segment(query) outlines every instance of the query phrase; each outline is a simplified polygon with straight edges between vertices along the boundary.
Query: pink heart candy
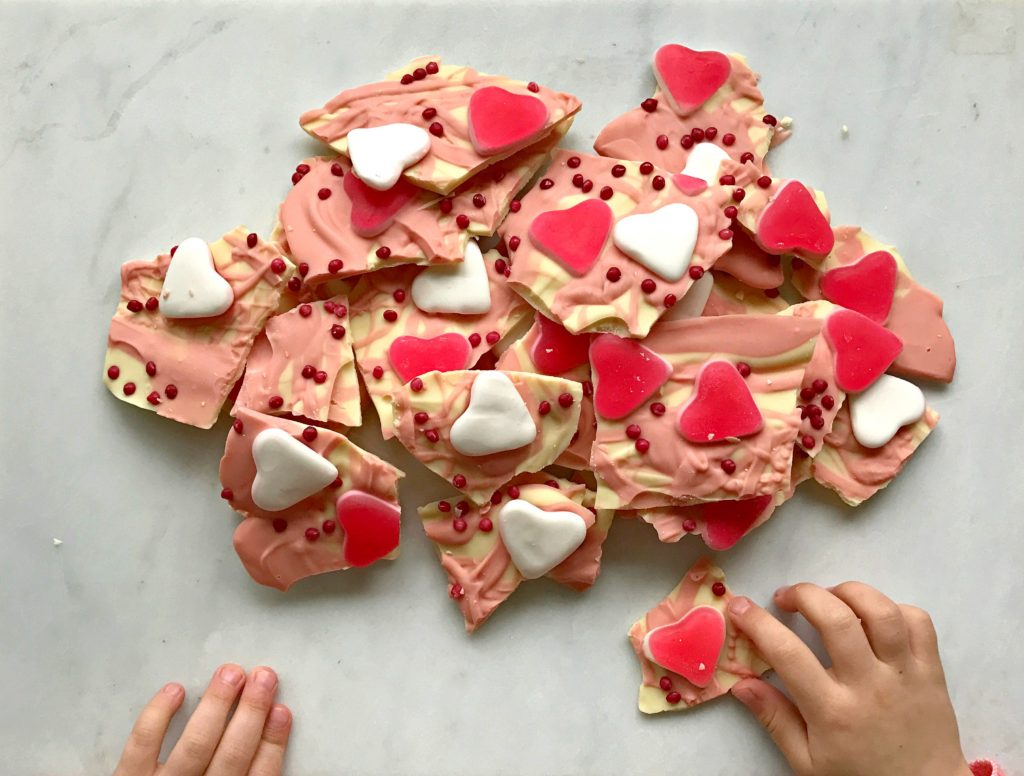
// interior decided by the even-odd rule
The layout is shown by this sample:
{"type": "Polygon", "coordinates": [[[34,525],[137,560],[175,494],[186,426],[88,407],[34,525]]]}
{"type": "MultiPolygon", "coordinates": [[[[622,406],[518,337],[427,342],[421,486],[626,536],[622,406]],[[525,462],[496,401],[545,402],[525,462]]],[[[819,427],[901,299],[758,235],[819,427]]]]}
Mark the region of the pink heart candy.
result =
{"type": "Polygon", "coordinates": [[[389,362],[404,382],[431,371],[451,371],[463,369],[468,366],[471,354],[471,348],[466,338],[462,334],[449,333],[426,339],[408,335],[395,338],[389,349],[389,362]]]}
{"type": "Polygon", "coordinates": [[[538,138],[546,128],[549,114],[547,105],[541,100],[531,95],[517,94],[496,86],[488,86],[476,90],[470,98],[468,110],[468,119],[470,139],[476,151],[484,157],[504,152],[519,146],[524,146],[538,138]]]}
{"type": "Polygon", "coordinates": [[[529,229],[530,240],[545,254],[561,263],[578,276],[586,274],[599,258],[607,240],[614,218],[612,211],[606,203],[597,199],[588,199],[568,209],[543,212],[534,219],[529,229]]]}
{"type": "Polygon", "coordinates": [[[681,413],[679,419],[679,429],[683,437],[690,442],[699,444],[719,442],[728,437],[743,437],[757,433],[763,426],[763,417],[744,379],[732,363],[721,360],[715,360],[705,363],[698,373],[693,395],[681,413]]]}
{"type": "Polygon", "coordinates": [[[888,251],[874,251],[850,265],[835,268],[825,273],[820,280],[820,289],[825,299],[862,314],[877,323],[884,324],[891,309],[897,284],[898,268],[895,258],[888,251]]]}

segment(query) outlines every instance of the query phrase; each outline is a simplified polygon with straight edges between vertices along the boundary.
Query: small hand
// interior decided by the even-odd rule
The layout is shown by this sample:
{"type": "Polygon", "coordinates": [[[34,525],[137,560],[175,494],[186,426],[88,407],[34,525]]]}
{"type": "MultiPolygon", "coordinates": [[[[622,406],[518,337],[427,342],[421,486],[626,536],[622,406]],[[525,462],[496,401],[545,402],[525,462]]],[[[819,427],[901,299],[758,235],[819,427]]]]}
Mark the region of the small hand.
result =
{"type": "Polygon", "coordinates": [[[273,703],[279,681],[273,670],[264,667],[256,668],[248,678],[238,665],[226,664],[217,669],[197,707],[165,764],[158,763],[160,751],[171,720],[185,698],[184,688],[176,683],[170,683],[160,690],[140,713],[115,771],[114,776],[246,776],[279,776],[291,728],[292,717],[288,707],[273,703]],[[231,710],[237,699],[238,705],[232,715],[231,710]]]}
{"type": "Polygon", "coordinates": [[[769,613],[743,597],[731,600],[728,612],[733,624],[752,639],[786,686],[793,700],[760,679],[743,679],[732,692],[761,722],[798,776],[971,776],[962,752],[956,720],[939,657],[937,637],[929,615],[919,608],[896,604],[877,590],[858,582],[848,582],[829,590],[807,583],[781,588],[775,594],[776,605],[786,612],[799,612],[819,631],[833,666],[826,669],[801,639],[769,613]]]}

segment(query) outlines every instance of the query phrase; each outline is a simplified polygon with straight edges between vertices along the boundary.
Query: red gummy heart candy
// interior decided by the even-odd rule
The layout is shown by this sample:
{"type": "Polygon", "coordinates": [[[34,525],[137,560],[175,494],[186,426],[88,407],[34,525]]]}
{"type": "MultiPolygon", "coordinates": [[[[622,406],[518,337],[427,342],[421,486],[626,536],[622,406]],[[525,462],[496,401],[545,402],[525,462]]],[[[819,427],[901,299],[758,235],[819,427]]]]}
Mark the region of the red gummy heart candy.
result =
{"type": "Polygon", "coordinates": [[[725,621],[722,613],[712,606],[696,606],[677,622],[656,628],[648,633],[644,641],[644,650],[648,657],[660,666],[681,676],[698,687],[705,687],[711,683],[725,639],[726,631],[725,621]]]}
{"type": "Polygon", "coordinates": [[[596,410],[603,417],[613,420],[625,417],[651,397],[670,377],[672,370],[667,362],[635,340],[622,338],[611,334],[604,334],[594,337],[590,347],[590,358],[595,383],[594,400],[596,410]]]}
{"type": "Polygon", "coordinates": [[[389,361],[404,383],[429,371],[451,371],[463,369],[468,366],[471,354],[471,348],[466,338],[462,334],[449,333],[426,339],[410,336],[401,336],[395,339],[389,349],[389,361]]]}
{"type": "Polygon", "coordinates": [[[351,202],[351,227],[357,235],[367,238],[380,234],[390,226],[397,212],[417,195],[418,189],[402,177],[392,188],[385,191],[379,191],[368,186],[353,174],[344,175],[343,184],[344,190],[351,202]]]}
{"type": "Polygon", "coordinates": [[[540,332],[533,346],[531,357],[536,367],[541,373],[553,376],[560,375],[588,362],[591,336],[587,334],[576,335],[572,334],[559,324],[538,312],[536,319],[540,332]]]}
{"type": "Polygon", "coordinates": [[[765,495],[747,499],[710,502],[693,507],[705,522],[704,540],[709,548],[718,551],[731,548],[749,531],[751,527],[773,504],[773,495],[765,495]]]}
{"type": "Polygon", "coordinates": [[[672,177],[675,186],[683,193],[689,196],[695,196],[703,192],[708,188],[708,184],[702,179],[680,173],[676,173],[672,177]]]}
{"type": "Polygon", "coordinates": [[[715,51],[695,51],[679,44],[669,44],[659,48],[654,57],[655,75],[675,111],[682,117],[692,113],[711,97],[728,80],[731,70],[731,63],[726,55],[715,51]]]}
{"type": "Polygon", "coordinates": [[[468,110],[468,119],[470,139],[477,152],[484,157],[507,151],[516,146],[525,145],[540,136],[548,123],[548,107],[542,100],[530,95],[516,94],[496,86],[490,86],[477,89],[470,98],[468,110]]]}
{"type": "Polygon", "coordinates": [[[902,351],[903,343],[899,337],[860,313],[849,310],[838,310],[830,314],[825,324],[825,334],[834,352],[834,366],[837,385],[846,392],[860,392],[872,385],[889,367],[902,351]]]}
{"type": "Polygon", "coordinates": [[[883,324],[889,316],[897,284],[898,268],[895,258],[886,251],[876,251],[865,256],[853,264],[832,269],[820,278],[820,289],[825,299],[862,314],[879,324],[883,324]]]}
{"type": "Polygon", "coordinates": [[[533,243],[548,256],[560,262],[578,276],[585,274],[597,261],[606,242],[614,219],[611,209],[603,200],[589,199],[568,209],[543,212],[534,219],[529,229],[529,236],[533,243]]]}
{"type": "Polygon", "coordinates": [[[721,360],[714,360],[706,363],[698,372],[693,396],[684,408],[679,419],[679,430],[684,438],[693,443],[711,443],[721,441],[728,437],[743,437],[757,433],[763,426],[763,418],[744,379],[732,363],[721,360]]]}
{"type": "Polygon", "coordinates": [[[834,236],[828,220],[818,207],[810,191],[799,181],[791,180],[784,183],[769,201],[757,220],[756,229],[756,240],[763,250],[774,255],[792,252],[804,258],[819,259],[827,255],[834,247],[834,236]]]}
{"type": "Polygon", "coordinates": [[[386,556],[399,545],[401,512],[397,506],[370,494],[352,489],[338,499],[336,508],[337,520],[345,533],[343,553],[346,563],[355,567],[366,566],[386,556]]]}

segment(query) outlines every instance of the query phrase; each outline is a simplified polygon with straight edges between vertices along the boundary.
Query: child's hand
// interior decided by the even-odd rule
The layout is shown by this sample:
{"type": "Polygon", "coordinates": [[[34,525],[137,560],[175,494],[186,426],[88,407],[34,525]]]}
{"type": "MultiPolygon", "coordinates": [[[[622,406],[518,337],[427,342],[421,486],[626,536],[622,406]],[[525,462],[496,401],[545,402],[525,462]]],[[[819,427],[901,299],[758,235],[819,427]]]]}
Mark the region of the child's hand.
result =
{"type": "Polygon", "coordinates": [[[961,749],[957,725],[941,666],[935,630],[927,613],[915,607],[896,604],[875,589],[857,582],[847,582],[828,591],[807,582],[776,591],[775,602],[784,611],[801,613],[820,633],[833,665],[826,670],[800,638],[763,609],[741,596],[730,601],[729,616],[736,627],[750,637],[781,678],[794,701],[760,679],[743,679],[732,692],[757,717],[799,776],[971,776],[961,749]]]}
{"type": "Polygon", "coordinates": [[[249,678],[238,665],[226,664],[217,670],[165,764],[158,763],[161,747],[170,722],[184,700],[185,691],[180,684],[168,684],[155,695],[139,715],[113,776],[201,776],[279,776],[291,727],[291,714],[287,707],[273,703],[279,681],[273,670],[263,667],[255,669],[249,678]],[[237,699],[238,704],[232,715],[231,710],[237,699]]]}

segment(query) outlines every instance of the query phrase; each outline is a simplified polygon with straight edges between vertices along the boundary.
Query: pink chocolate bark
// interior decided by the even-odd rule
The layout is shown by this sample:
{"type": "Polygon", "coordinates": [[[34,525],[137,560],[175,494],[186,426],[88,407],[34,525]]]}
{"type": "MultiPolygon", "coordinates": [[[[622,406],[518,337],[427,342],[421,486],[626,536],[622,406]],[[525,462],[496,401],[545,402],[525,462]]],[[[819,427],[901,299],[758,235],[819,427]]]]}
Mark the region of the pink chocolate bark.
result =
{"type": "Polygon", "coordinates": [[[331,300],[303,303],[286,313],[272,317],[253,347],[235,405],[235,413],[242,407],[269,414],[290,414],[322,423],[329,422],[351,427],[361,425],[360,395],[349,331],[347,300],[344,296],[335,296],[331,300]]]}
{"type": "Polygon", "coordinates": [[[704,316],[736,315],[741,314],[775,314],[788,308],[788,302],[772,289],[764,290],[754,288],[728,274],[716,270],[713,274],[714,284],[703,312],[704,316]]]}
{"type": "Polygon", "coordinates": [[[445,193],[487,167],[557,130],[564,132],[582,103],[574,96],[504,77],[481,74],[471,68],[441,64],[440,60],[425,57],[412,61],[406,70],[389,74],[387,80],[343,91],[321,108],[305,112],[299,120],[303,129],[342,153],[348,153],[347,134],[354,129],[398,123],[412,124],[431,132],[431,148],[423,159],[405,169],[404,177],[419,187],[445,193]]]}
{"type": "Polygon", "coordinates": [[[511,285],[541,312],[563,324],[571,333],[610,331],[634,337],[645,337],[653,324],[688,291],[692,284],[730,248],[730,222],[721,209],[727,204],[728,192],[719,186],[703,187],[698,193],[683,193],[670,173],[651,167],[564,150],[557,151],[543,179],[522,200],[522,207],[508,217],[501,230],[511,256],[511,285]],[[618,249],[613,236],[616,224],[628,216],[653,213],[668,205],[692,208],[696,216],[696,241],[687,267],[678,279],[668,280],[618,249]]]}
{"type": "Polygon", "coordinates": [[[745,231],[739,230],[734,233],[731,249],[718,260],[715,265],[716,272],[724,272],[750,287],[762,290],[778,289],[784,283],[784,274],[780,257],[769,254],[762,250],[745,231]]]}
{"type": "Polygon", "coordinates": [[[202,428],[210,428],[216,422],[222,406],[242,372],[247,357],[265,321],[278,306],[279,297],[294,270],[271,242],[265,242],[241,226],[209,245],[216,272],[231,286],[235,300],[223,314],[207,318],[167,318],[160,311],[164,279],[173,254],[162,254],[152,261],[129,261],[121,267],[121,298],[110,327],[104,369],[104,383],[117,398],[171,419],[202,428]]]}
{"type": "MultiPolygon", "coordinates": [[[[610,157],[651,162],[660,168],[681,173],[694,148],[702,143],[713,143],[737,162],[751,153],[755,162],[761,165],[771,145],[776,125],[765,122],[766,113],[763,106],[763,97],[757,86],[759,77],[750,70],[743,57],[737,54],[719,55],[725,62],[725,77],[708,95],[701,104],[681,115],[675,108],[665,79],[658,77],[661,86],[640,106],[616,118],[602,129],[594,145],[599,154],[610,157]]],[[[674,84],[680,81],[693,83],[697,79],[685,72],[687,65],[685,52],[674,51],[670,56],[656,57],[655,72],[659,75],[659,58],[668,81],[674,84]]],[[[683,47],[670,45],[659,50],[658,54],[683,47]]]]}
{"type": "Polygon", "coordinates": [[[225,499],[245,517],[233,536],[235,549],[249,574],[259,583],[285,591],[298,580],[316,574],[364,565],[376,558],[394,558],[397,549],[399,512],[397,484],[403,473],[385,461],[357,447],[342,435],[326,429],[319,429],[311,441],[304,437],[304,424],[243,409],[238,410],[235,424],[229,432],[219,471],[225,499]],[[257,435],[268,429],[281,429],[336,465],[339,479],[320,491],[281,511],[265,511],[253,503],[252,486],[257,473],[252,448],[257,435]]]}
{"type": "MultiPolygon", "coordinates": [[[[640,711],[647,713],[684,710],[725,694],[741,679],[761,675],[770,668],[748,638],[733,629],[724,613],[733,595],[725,584],[725,574],[707,559],[701,559],[691,568],[672,592],[631,627],[628,636],[640,662],[642,678],[638,702],[640,711]],[[651,631],[667,626],[681,629],[673,665],[686,664],[689,658],[705,663],[709,654],[714,668],[703,687],[680,674],[661,666],[649,657],[645,648],[645,638],[651,631]],[[707,612],[705,606],[719,613],[724,624],[724,636],[708,631],[714,623],[694,622],[687,630],[688,618],[707,612]]],[[[712,613],[709,619],[713,621],[717,619],[712,613]]]]}

